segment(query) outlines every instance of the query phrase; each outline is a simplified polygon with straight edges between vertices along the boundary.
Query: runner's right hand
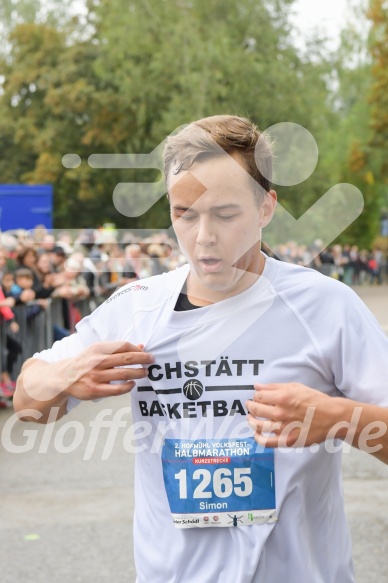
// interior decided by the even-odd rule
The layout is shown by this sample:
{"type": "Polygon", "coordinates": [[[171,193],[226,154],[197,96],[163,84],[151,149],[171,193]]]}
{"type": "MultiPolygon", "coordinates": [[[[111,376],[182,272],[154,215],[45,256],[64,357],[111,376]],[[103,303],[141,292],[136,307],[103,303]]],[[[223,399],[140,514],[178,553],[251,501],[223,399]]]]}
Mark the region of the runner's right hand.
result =
{"type": "Polygon", "coordinates": [[[72,359],[66,371],[66,386],[64,393],[68,396],[72,396],[81,400],[89,400],[128,393],[134,388],[136,380],[148,377],[148,371],[146,367],[154,362],[153,356],[143,350],[143,345],[137,346],[128,342],[113,341],[115,342],[102,342],[94,344],[72,359]],[[121,381],[120,384],[109,384],[113,381],[121,381]]]}

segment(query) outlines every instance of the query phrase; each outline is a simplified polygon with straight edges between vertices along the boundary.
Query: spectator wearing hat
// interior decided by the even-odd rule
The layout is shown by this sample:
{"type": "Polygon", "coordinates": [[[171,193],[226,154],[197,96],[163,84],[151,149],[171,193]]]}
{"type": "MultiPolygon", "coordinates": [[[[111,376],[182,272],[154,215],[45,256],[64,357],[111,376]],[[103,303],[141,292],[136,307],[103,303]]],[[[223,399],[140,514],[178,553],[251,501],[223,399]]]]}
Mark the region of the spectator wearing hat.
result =
{"type": "Polygon", "coordinates": [[[54,272],[57,273],[62,273],[65,269],[65,264],[67,257],[67,253],[62,245],[55,245],[50,254],[54,272]]]}

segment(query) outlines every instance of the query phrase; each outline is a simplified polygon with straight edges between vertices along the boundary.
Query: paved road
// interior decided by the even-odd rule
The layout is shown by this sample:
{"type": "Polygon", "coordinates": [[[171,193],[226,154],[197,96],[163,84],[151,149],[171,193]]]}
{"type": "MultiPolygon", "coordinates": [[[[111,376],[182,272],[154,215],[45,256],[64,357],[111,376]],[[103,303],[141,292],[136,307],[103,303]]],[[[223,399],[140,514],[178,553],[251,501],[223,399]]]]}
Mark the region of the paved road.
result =
{"type": "MultiPolygon", "coordinates": [[[[352,449],[350,453],[343,456],[343,464],[344,488],[347,514],[352,534],[354,560],[357,583],[388,583],[388,466],[384,465],[374,458],[356,450],[352,449]]],[[[388,287],[384,286],[356,287],[357,292],[375,315],[383,329],[388,335],[388,287]]]]}
{"type": "MultiPolygon", "coordinates": [[[[93,438],[92,429],[88,424],[102,409],[113,408],[109,420],[119,408],[128,406],[127,396],[105,401],[96,405],[83,404],[65,421],[74,420],[73,433],[61,434],[62,421],[55,426],[41,427],[33,425],[18,424],[10,433],[13,444],[29,450],[15,454],[0,449],[1,476],[0,487],[0,583],[134,583],[135,577],[132,549],[133,456],[125,450],[124,438],[127,428],[119,429],[115,445],[107,459],[102,461],[105,448],[110,449],[107,429],[102,429],[97,439],[93,438]],[[81,444],[75,451],[64,454],[56,453],[50,433],[52,429],[57,442],[69,446],[77,434],[81,444]]],[[[371,457],[353,450],[344,456],[344,486],[347,512],[352,534],[357,583],[388,583],[388,468],[371,457]]],[[[388,333],[388,287],[371,287],[357,290],[388,333]]],[[[11,411],[0,410],[0,427],[3,437],[8,433],[6,423],[12,422],[11,411]]]]}

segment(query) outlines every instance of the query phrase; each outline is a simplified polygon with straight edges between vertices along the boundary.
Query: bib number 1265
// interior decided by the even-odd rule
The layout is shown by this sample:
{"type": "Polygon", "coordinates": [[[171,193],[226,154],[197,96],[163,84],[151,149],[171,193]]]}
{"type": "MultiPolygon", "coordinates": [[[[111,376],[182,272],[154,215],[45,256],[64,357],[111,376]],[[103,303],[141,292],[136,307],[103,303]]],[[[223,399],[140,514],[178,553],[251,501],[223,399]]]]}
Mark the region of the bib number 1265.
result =
{"type": "Polygon", "coordinates": [[[218,528],[225,527],[262,524],[276,520],[276,512],[274,480],[274,450],[259,448],[253,438],[234,438],[233,436],[223,440],[216,439],[180,440],[165,439],[161,457],[165,489],[174,524],[178,528],[188,528],[214,526],[218,528]]]}
{"type": "MultiPolygon", "coordinates": [[[[251,468],[241,467],[237,467],[232,470],[227,468],[216,469],[213,473],[206,469],[196,469],[193,473],[191,477],[194,487],[194,482],[198,482],[193,491],[193,499],[204,499],[211,498],[215,495],[219,498],[228,498],[233,494],[239,497],[246,497],[251,495],[253,488],[251,476],[251,468]]],[[[175,479],[179,481],[179,495],[180,499],[188,499],[187,476],[187,469],[182,469],[174,475],[175,479]]]]}

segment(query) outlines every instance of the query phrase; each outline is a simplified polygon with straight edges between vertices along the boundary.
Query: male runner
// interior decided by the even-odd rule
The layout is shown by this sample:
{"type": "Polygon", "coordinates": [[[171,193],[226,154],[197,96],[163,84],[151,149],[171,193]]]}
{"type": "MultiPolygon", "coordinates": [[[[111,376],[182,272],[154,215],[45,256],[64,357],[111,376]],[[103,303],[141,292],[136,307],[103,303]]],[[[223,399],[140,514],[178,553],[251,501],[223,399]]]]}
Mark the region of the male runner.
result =
{"type": "Polygon", "coordinates": [[[199,120],[166,141],[165,172],[173,226],[188,264],[176,271],[124,286],[77,326],[77,332],[27,361],[19,377],[14,404],[25,420],[35,418],[28,409],[40,412],[40,422],[46,422],[52,407],[59,407],[62,416],[80,401],[131,392],[134,422],[143,421],[143,431],[139,433],[135,483],[134,543],[138,583],[354,583],[349,534],[344,513],[340,478],[341,444],[349,427],[354,431],[346,437],[356,447],[367,449],[384,462],[388,463],[388,341],[371,314],[351,289],[312,270],[275,261],[260,252],[260,231],[272,219],[277,195],[271,188],[271,147],[250,120],[233,116],[217,116],[199,120]]]}

